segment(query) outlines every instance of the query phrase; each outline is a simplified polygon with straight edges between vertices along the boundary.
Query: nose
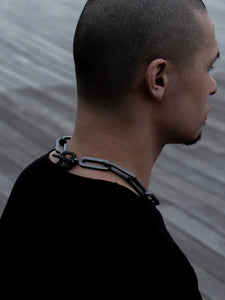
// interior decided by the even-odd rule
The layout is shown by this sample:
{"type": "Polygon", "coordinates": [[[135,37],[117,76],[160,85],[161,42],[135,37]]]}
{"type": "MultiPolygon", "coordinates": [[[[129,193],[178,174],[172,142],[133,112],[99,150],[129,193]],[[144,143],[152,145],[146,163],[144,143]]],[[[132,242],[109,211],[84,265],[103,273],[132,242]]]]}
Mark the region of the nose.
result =
{"type": "Polygon", "coordinates": [[[216,81],[215,80],[212,76],[210,76],[209,85],[209,95],[213,95],[216,94],[217,90],[218,90],[218,86],[216,81]]]}

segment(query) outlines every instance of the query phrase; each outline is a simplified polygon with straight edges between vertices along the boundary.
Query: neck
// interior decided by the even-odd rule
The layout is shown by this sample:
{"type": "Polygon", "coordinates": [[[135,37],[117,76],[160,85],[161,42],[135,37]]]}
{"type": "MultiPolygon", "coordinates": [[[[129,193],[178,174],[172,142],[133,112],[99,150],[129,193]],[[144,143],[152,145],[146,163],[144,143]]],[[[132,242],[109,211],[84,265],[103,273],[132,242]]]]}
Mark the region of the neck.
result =
{"type": "MultiPolygon", "coordinates": [[[[106,117],[100,116],[87,110],[84,113],[82,108],[79,108],[77,115],[76,126],[71,140],[69,143],[68,150],[76,153],[77,157],[81,158],[85,156],[93,157],[108,160],[135,174],[145,187],[148,188],[152,169],[155,162],[162,150],[162,146],[156,140],[153,132],[149,132],[149,124],[147,129],[143,122],[132,120],[124,113],[122,119],[118,113],[115,118],[109,113],[106,117]]],[[[127,183],[116,175],[110,172],[105,172],[79,168],[81,167],[75,167],[71,172],[81,176],[111,181],[129,187],[127,183]]]]}

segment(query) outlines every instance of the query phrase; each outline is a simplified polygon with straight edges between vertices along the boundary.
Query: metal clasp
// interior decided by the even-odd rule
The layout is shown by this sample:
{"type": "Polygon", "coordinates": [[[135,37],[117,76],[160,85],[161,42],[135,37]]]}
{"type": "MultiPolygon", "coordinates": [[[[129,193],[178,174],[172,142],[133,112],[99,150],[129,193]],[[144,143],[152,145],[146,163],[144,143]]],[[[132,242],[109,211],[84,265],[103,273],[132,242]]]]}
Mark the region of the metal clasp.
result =
{"type": "Polygon", "coordinates": [[[57,153],[61,153],[68,150],[67,149],[68,142],[71,138],[71,136],[65,136],[56,140],[56,151],[57,153]]]}

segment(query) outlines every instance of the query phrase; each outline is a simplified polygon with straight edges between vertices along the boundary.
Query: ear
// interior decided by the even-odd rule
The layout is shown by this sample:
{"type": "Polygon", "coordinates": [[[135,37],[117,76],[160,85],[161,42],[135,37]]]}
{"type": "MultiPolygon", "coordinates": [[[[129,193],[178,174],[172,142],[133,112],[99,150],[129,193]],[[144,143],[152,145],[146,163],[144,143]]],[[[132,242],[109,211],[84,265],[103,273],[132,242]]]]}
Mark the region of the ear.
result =
{"type": "Polygon", "coordinates": [[[156,59],[150,63],[146,71],[146,81],[148,93],[152,96],[151,97],[157,101],[161,101],[163,99],[167,86],[167,76],[166,72],[168,64],[166,60],[162,59],[156,59]]]}

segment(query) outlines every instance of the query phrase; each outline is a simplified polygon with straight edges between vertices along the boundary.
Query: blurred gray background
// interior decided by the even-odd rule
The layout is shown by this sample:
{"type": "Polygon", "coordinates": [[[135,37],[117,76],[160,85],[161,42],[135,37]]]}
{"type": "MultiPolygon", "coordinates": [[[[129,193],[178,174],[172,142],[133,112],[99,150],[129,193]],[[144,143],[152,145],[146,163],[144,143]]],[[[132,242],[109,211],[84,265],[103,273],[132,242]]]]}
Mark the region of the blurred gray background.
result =
{"type": "MultiPolygon", "coordinates": [[[[76,105],[76,88],[72,50],[73,36],[78,19],[85,2],[84,0],[1,0],[0,5],[0,216],[3,210],[15,180],[25,166],[54,147],[56,137],[72,134],[75,119],[76,105]]],[[[216,69],[213,74],[218,83],[219,89],[217,94],[210,98],[211,111],[204,132],[202,140],[196,146],[188,147],[177,145],[167,146],[155,166],[152,174],[151,189],[158,195],[161,200],[160,210],[165,218],[167,226],[172,235],[191,261],[198,275],[200,287],[205,300],[225,300],[225,294],[225,36],[225,0],[206,0],[205,2],[215,25],[221,58],[216,65],[216,69]]]]}

